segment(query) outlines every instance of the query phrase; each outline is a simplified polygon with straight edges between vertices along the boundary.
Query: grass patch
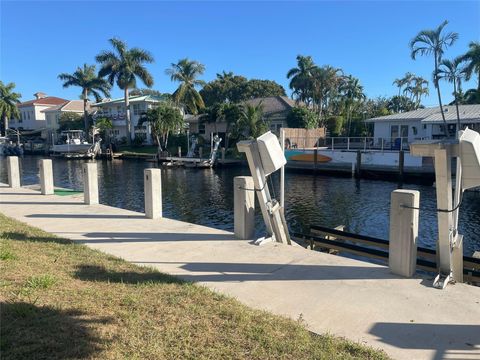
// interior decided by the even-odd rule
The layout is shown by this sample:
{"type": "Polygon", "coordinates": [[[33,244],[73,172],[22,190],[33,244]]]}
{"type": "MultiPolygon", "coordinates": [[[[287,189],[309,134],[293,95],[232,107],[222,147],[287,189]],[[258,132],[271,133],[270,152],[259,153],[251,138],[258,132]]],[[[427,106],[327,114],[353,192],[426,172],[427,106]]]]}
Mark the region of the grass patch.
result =
{"type": "Polygon", "coordinates": [[[159,149],[155,146],[143,146],[139,147],[129,146],[121,146],[119,147],[119,151],[120,153],[129,154],[156,154],[158,150],[159,149]]]}
{"type": "Polygon", "coordinates": [[[384,353],[361,345],[327,335],[315,335],[306,330],[303,323],[249,308],[231,298],[219,294],[199,285],[188,283],[149,268],[140,267],[64,239],[59,238],[0,215],[0,240],[17,260],[1,262],[0,302],[1,308],[0,351],[3,359],[79,359],[83,358],[112,359],[126,358],[133,359],[388,359],[384,353]]]}
{"type": "Polygon", "coordinates": [[[2,246],[2,248],[0,248],[0,260],[4,261],[11,260],[16,260],[17,258],[17,257],[11,250],[7,248],[2,246]]]}
{"type": "Polygon", "coordinates": [[[33,290],[40,289],[47,289],[54,285],[56,281],[55,277],[51,275],[45,274],[46,275],[34,276],[33,276],[27,279],[25,284],[24,286],[33,290]]]}

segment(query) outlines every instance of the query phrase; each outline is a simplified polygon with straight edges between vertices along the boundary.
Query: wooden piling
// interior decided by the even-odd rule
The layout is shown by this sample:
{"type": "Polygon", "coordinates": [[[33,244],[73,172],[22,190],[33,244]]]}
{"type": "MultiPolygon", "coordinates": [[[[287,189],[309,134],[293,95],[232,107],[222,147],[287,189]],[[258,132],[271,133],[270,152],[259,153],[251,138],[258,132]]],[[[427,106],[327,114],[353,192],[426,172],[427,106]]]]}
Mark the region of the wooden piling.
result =
{"type": "Polygon", "coordinates": [[[399,166],[399,180],[402,181],[403,181],[404,173],[404,152],[405,151],[401,150],[399,152],[399,158],[398,162],[399,166]]]}
{"type": "Polygon", "coordinates": [[[361,155],[362,155],[360,150],[357,151],[356,161],[355,176],[356,178],[360,178],[361,174],[361,155]]]}

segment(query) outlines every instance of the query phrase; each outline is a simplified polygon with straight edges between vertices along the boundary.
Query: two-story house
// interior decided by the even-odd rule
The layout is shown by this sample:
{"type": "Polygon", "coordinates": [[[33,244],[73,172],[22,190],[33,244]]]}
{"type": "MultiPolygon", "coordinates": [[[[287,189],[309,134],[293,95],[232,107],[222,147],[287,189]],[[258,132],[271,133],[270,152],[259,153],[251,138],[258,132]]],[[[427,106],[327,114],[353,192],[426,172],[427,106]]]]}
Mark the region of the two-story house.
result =
{"type": "MultiPolygon", "coordinates": [[[[127,137],[126,128],[126,122],[125,103],[124,98],[120,98],[116,99],[106,99],[100,103],[92,104],[92,108],[95,112],[94,115],[94,119],[98,119],[104,117],[108,118],[112,120],[113,128],[110,133],[110,134],[113,139],[120,140],[127,137]]],[[[146,123],[139,125],[140,120],[147,110],[152,108],[162,100],[161,98],[150,95],[143,96],[132,96],[129,98],[131,123],[131,138],[133,139],[137,136],[142,137],[147,144],[152,144],[151,130],[149,124],[146,123]]]]}
{"type": "Polygon", "coordinates": [[[38,92],[34,94],[35,99],[23,102],[18,105],[20,115],[20,119],[12,119],[10,122],[10,127],[21,130],[44,130],[47,128],[45,114],[44,110],[63,104],[69,100],[65,99],[46,95],[46,93],[38,92]]]}

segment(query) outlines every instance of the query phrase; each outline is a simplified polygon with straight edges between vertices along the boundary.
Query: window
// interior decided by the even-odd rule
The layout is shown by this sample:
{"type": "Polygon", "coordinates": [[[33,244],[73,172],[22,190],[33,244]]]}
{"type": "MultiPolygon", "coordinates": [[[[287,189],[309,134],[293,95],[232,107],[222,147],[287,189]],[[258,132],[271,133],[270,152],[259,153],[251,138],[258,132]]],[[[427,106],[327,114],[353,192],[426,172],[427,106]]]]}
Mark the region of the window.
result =
{"type": "Polygon", "coordinates": [[[391,138],[393,139],[398,138],[399,133],[399,129],[398,125],[392,125],[391,128],[391,138]]]}
{"type": "Polygon", "coordinates": [[[403,137],[408,137],[409,130],[409,126],[407,125],[401,125],[400,128],[400,136],[403,137]]]}
{"type": "Polygon", "coordinates": [[[134,104],[133,107],[133,111],[134,115],[140,115],[141,113],[141,105],[139,104],[134,104]]]}
{"type": "Polygon", "coordinates": [[[199,123],[198,128],[199,134],[205,134],[205,123],[203,122],[201,123],[199,123]]]}

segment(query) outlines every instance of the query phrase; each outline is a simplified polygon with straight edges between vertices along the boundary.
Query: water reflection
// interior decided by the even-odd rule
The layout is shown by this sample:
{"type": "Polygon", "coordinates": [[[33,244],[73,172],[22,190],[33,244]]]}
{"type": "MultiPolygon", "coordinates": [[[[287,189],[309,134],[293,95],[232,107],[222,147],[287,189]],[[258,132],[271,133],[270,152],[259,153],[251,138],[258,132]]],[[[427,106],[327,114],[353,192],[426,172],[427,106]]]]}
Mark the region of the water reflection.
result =
{"type": "MultiPolygon", "coordinates": [[[[292,231],[307,231],[311,223],[332,227],[345,224],[347,229],[353,232],[388,239],[390,195],[399,185],[392,182],[330,177],[296,173],[287,173],[286,182],[286,216],[292,231]]],[[[162,169],[163,213],[167,217],[233,231],[233,178],[237,176],[248,175],[248,168],[201,169],[175,168],[162,169]]],[[[98,162],[100,197],[100,202],[113,206],[143,212],[144,208],[143,169],[157,165],[141,161],[115,160],[98,162]]],[[[471,255],[475,251],[480,251],[480,193],[465,193],[460,214],[460,232],[465,235],[464,242],[465,254],[471,255]]],[[[435,189],[428,186],[404,184],[403,188],[420,190],[421,194],[420,204],[421,208],[419,229],[420,237],[419,241],[423,246],[434,247],[437,228],[435,189]]],[[[55,185],[82,190],[83,184],[81,168],[82,161],[54,159],[55,185]]],[[[29,156],[22,159],[23,184],[38,184],[38,157],[29,156]]],[[[263,235],[264,227],[257,205],[256,229],[257,235],[263,235]]],[[[0,158],[0,181],[6,182],[7,178],[5,160],[0,158]]],[[[273,180],[275,193],[279,193],[279,177],[274,173],[273,180]]]]}

